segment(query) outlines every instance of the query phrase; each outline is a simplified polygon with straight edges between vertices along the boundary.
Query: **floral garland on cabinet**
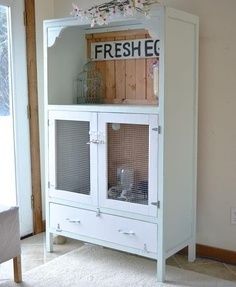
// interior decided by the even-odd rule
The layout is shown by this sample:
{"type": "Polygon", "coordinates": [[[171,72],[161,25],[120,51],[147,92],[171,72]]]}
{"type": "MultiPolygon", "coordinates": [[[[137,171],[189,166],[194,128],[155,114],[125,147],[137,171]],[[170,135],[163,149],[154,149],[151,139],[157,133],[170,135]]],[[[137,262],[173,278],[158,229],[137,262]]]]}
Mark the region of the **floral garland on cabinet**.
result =
{"type": "Polygon", "coordinates": [[[98,24],[100,26],[108,24],[110,19],[115,17],[122,16],[126,17],[135,15],[137,13],[141,13],[148,17],[149,12],[152,5],[160,2],[156,0],[114,0],[112,1],[106,2],[102,4],[93,6],[86,10],[81,9],[78,5],[72,4],[73,8],[72,15],[83,20],[89,20],[91,24],[91,28],[98,24]]]}

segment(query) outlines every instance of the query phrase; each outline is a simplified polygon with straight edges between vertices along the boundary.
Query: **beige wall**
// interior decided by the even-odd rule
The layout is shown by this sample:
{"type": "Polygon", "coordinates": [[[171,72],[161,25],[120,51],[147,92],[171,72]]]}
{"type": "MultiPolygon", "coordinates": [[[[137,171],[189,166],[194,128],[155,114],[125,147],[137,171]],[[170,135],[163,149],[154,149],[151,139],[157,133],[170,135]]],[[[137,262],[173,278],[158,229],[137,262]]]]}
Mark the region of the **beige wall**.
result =
{"type": "MultiPolygon", "coordinates": [[[[236,114],[236,36],[235,28],[236,26],[236,19],[235,15],[236,7],[236,0],[167,0],[162,2],[169,6],[176,8],[198,15],[200,18],[200,50],[199,93],[199,142],[198,165],[198,179],[197,242],[203,244],[231,250],[236,250],[236,225],[230,225],[230,207],[236,207],[236,114]]],[[[70,14],[72,1],[60,0],[55,0],[54,11],[55,18],[68,17],[70,14]]],[[[81,0],[74,3],[80,3],[82,8],[91,6],[95,1],[81,0]]],[[[37,10],[43,8],[42,2],[38,0],[37,10]]],[[[37,46],[41,46],[41,37],[37,46]]],[[[49,13],[45,13],[45,19],[49,13]]],[[[43,65],[40,61],[39,67],[43,65]]],[[[40,68],[39,73],[43,72],[40,68]]],[[[42,80],[39,87],[41,88],[42,80]]],[[[96,1],[98,3],[103,1],[96,1]]]]}

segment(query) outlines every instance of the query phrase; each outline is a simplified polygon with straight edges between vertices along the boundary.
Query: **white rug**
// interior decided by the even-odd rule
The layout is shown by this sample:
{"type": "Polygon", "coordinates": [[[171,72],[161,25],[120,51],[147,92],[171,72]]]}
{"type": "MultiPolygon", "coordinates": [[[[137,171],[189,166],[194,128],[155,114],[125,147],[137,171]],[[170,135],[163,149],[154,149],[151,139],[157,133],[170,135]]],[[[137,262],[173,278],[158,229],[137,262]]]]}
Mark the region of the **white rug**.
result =
{"type": "Polygon", "coordinates": [[[48,263],[23,274],[24,283],[20,284],[16,284],[10,281],[0,281],[0,287],[11,287],[15,286],[32,287],[118,287],[157,287],[188,286],[211,287],[231,287],[236,286],[233,282],[226,281],[207,276],[190,271],[182,270],[178,268],[167,266],[167,282],[163,284],[156,282],[155,273],[156,275],[156,265],[154,261],[120,252],[103,248],[96,246],[86,245],[78,249],[55,259],[48,263]]]}

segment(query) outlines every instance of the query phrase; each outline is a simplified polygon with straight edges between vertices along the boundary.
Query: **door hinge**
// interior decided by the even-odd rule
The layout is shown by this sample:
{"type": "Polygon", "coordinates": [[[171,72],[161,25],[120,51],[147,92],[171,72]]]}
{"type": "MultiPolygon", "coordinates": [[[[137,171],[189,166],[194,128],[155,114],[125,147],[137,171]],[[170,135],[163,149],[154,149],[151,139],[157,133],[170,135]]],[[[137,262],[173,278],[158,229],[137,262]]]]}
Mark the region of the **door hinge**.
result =
{"type": "Polygon", "coordinates": [[[156,127],[158,128],[154,128],[151,130],[158,132],[158,134],[161,134],[161,126],[156,127]]]}
{"type": "Polygon", "coordinates": [[[23,16],[24,26],[27,26],[27,14],[25,10],[23,13],[23,16]]]}
{"type": "Polygon", "coordinates": [[[34,195],[31,195],[31,208],[34,209],[34,195]]]}
{"type": "Polygon", "coordinates": [[[152,202],[151,204],[155,206],[159,209],[160,207],[160,201],[156,201],[158,202],[152,202]]]}
{"type": "Polygon", "coordinates": [[[31,106],[29,105],[27,105],[27,118],[30,119],[31,119],[31,106]]]}
{"type": "Polygon", "coordinates": [[[48,187],[50,190],[51,185],[49,180],[48,183],[48,187]]]}

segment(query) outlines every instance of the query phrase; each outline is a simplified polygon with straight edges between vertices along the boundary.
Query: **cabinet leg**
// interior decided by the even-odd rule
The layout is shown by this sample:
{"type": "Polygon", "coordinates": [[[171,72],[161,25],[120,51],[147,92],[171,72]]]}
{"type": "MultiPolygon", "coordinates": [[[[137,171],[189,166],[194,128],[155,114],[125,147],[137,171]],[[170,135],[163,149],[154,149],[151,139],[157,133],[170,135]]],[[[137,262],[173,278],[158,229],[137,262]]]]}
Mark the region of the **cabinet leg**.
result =
{"type": "Polygon", "coordinates": [[[190,262],[194,262],[196,259],[196,245],[194,241],[193,243],[189,244],[188,247],[188,261],[190,262]]]}
{"type": "Polygon", "coordinates": [[[46,232],[46,251],[49,252],[53,252],[53,234],[49,232],[46,232]]]}
{"type": "Polygon", "coordinates": [[[157,281],[160,282],[164,282],[165,280],[165,276],[166,260],[164,259],[158,259],[157,264],[157,281]]]}
{"type": "Polygon", "coordinates": [[[14,277],[14,281],[17,283],[21,283],[22,281],[22,276],[21,261],[21,257],[20,255],[18,256],[13,258],[13,263],[14,277]]]}

